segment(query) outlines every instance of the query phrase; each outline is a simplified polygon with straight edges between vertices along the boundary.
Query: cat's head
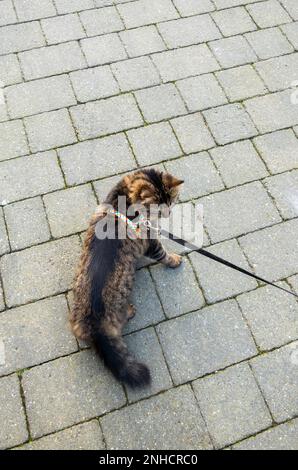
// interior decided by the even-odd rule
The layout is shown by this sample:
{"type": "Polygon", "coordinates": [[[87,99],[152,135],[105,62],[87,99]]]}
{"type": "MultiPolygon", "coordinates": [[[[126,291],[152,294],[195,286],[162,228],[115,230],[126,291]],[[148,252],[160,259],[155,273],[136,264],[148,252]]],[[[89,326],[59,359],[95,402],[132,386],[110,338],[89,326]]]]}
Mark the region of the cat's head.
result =
{"type": "Polygon", "coordinates": [[[140,170],[127,177],[127,182],[129,198],[132,204],[141,204],[148,208],[154,205],[158,205],[160,208],[161,215],[165,217],[169,215],[171,209],[178,199],[180,188],[184,181],[174,176],[167,172],[163,172],[155,169],[147,169],[143,170],[140,170]]]}

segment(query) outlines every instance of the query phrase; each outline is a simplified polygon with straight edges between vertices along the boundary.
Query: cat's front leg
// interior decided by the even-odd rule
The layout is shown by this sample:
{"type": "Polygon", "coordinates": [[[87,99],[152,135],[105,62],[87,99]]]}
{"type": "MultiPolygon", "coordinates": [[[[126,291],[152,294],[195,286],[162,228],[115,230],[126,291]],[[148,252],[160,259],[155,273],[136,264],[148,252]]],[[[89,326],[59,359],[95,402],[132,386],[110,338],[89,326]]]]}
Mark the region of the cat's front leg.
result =
{"type": "Polygon", "coordinates": [[[159,240],[153,239],[155,240],[150,240],[150,245],[148,250],[146,254],[146,256],[163,264],[171,268],[175,268],[179,266],[180,265],[182,261],[182,257],[181,256],[174,253],[168,253],[165,249],[162,244],[159,240]]]}

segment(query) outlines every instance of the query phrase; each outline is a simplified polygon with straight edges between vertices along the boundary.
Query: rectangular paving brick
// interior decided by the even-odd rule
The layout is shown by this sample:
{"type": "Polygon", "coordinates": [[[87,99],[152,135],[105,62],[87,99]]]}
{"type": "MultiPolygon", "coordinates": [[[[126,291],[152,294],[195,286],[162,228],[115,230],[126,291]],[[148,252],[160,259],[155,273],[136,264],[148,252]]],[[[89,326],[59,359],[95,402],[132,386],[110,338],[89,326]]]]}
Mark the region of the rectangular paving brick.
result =
{"type": "Polygon", "coordinates": [[[236,36],[218,40],[209,43],[209,46],[222,67],[225,68],[229,68],[254,62],[258,59],[256,55],[251,47],[244,37],[239,35],[240,36],[236,36]]]}
{"type": "Polygon", "coordinates": [[[0,54],[8,54],[14,52],[18,52],[23,51],[37,47],[45,45],[45,40],[40,26],[38,22],[32,22],[28,23],[25,23],[7,26],[0,28],[0,54]]]}
{"type": "Polygon", "coordinates": [[[65,74],[60,76],[52,77],[20,84],[11,86],[6,89],[6,94],[9,112],[11,117],[14,118],[22,117],[70,106],[76,104],[76,100],[69,79],[65,74]]]}
{"type": "Polygon", "coordinates": [[[210,15],[201,15],[167,22],[159,23],[158,28],[165,42],[170,49],[174,48],[187,46],[221,38],[222,37],[220,32],[210,15]]]}
{"type": "Polygon", "coordinates": [[[200,0],[200,3],[196,0],[173,0],[174,4],[178,10],[182,17],[183,16],[188,16],[202,13],[209,12],[214,10],[214,6],[210,0],[200,0]]]}
{"type": "Polygon", "coordinates": [[[84,11],[80,13],[80,18],[84,26],[86,32],[88,36],[95,36],[115,32],[124,29],[123,23],[115,7],[111,6],[111,7],[96,9],[98,10],[90,10],[84,11]]]}
{"type": "Polygon", "coordinates": [[[23,374],[23,385],[26,403],[27,415],[30,423],[31,435],[36,438],[51,432],[57,431],[82,421],[90,419],[124,405],[126,400],[122,387],[110,374],[96,355],[90,351],[81,352],[34,368],[23,374]]]}
{"type": "Polygon", "coordinates": [[[264,81],[270,91],[277,91],[292,87],[297,77],[298,61],[298,53],[276,58],[256,64],[256,69],[264,81]]]}
{"type": "Polygon", "coordinates": [[[262,0],[213,0],[213,2],[218,10],[224,9],[226,8],[233,7],[241,5],[246,5],[251,3],[255,3],[259,1],[264,1],[262,0]]]}
{"type": "Polygon", "coordinates": [[[14,0],[14,3],[19,20],[20,21],[29,21],[39,19],[50,16],[55,16],[56,12],[55,7],[52,0],[14,0]]]}
{"type": "Polygon", "coordinates": [[[26,248],[30,246],[50,240],[50,233],[46,216],[42,201],[40,197],[35,197],[37,198],[29,199],[11,204],[4,207],[5,217],[9,235],[10,242],[12,250],[18,250],[26,248]]]}
{"type": "Polygon", "coordinates": [[[209,431],[217,448],[221,448],[258,432],[273,424],[267,407],[251,371],[247,364],[241,364],[209,377],[204,378],[194,382],[194,390],[201,410],[209,431]]]}
{"type": "Polygon", "coordinates": [[[12,24],[10,23],[16,23],[17,21],[15,10],[14,11],[12,0],[5,0],[0,3],[0,26],[12,24]]]}
{"type": "Polygon", "coordinates": [[[121,410],[107,415],[101,419],[101,424],[108,448],[122,450],[129,449],[169,449],[173,450],[186,449],[211,449],[212,445],[193,393],[189,385],[186,385],[132,405],[121,410]],[[135,426],[131,426],[132,421],[135,426]]]}
{"type": "Polygon", "coordinates": [[[21,120],[15,121],[0,123],[0,161],[28,154],[29,153],[29,149],[27,141],[23,124],[21,120]]]}
{"type": "Polygon", "coordinates": [[[291,129],[287,130],[284,130],[261,136],[257,137],[254,141],[258,151],[268,167],[271,173],[280,173],[298,167],[298,141],[293,131],[291,129]]]}
{"type": "Polygon", "coordinates": [[[204,218],[206,227],[213,243],[217,243],[226,239],[241,235],[279,222],[281,219],[275,207],[260,182],[252,183],[220,193],[208,196],[199,201],[204,207],[204,218]],[[234,217],[237,213],[237,218],[234,217]]]}
{"type": "Polygon", "coordinates": [[[289,53],[294,52],[293,47],[282,33],[279,28],[269,28],[271,29],[260,30],[246,35],[246,38],[249,42],[257,54],[260,59],[267,59],[281,55],[289,53]]]}
{"type": "Polygon", "coordinates": [[[175,384],[179,384],[221,369],[255,355],[257,351],[250,332],[243,319],[240,311],[235,301],[227,301],[161,324],[157,328],[161,343],[170,372],[175,384]]]}
{"type": "Polygon", "coordinates": [[[1,422],[6,424],[1,426],[0,437],[0,448],[3,450],[25,442],[28,438],[28,432],[26,426],[26,422],[20,391],[20,385],[17,375],[11,376],[0,379],[0,393],[2,401],[5,405],[0,407],[0,414],[1,422]]]}
{"type": "Polygon", "coordinates": [[[62,168],[66,178],[67,183],[71,185],[87,182],[95,179],[102,178],[113,175],[117,172],[123,172],[132,170],[136,167],[136,163],[134,159],[129,144],[123,133],[115,136],[94,140],[91,142],[85,142],[61,149],[58,152],[61,162],[62,168]]]}
{"type": "Polygon", "coordinates": [[[68,13],[79,11],[91,8],[94,8],[94,1],[92,0],[55,0],[56,7],[59,14],[63,14],[68,13]]]}
{"type": "Polygon", "coordinates": [[[140,107],[145,120],[148,122],[160,121],[164,119],[172,118],[186,113],[186,108],[174,84],[163,85],[141,90],[135,92],[135,96],[140,107]]]}
{"type": "Polygon", "coordinates": [[[278,175],[267,178],[264,182],[265,186],[274,200],[276,204],[284,219],[294,218],[298,216],[298,202],[297,198],[298,180],[298,170],[278,175]]]}
{"type": "MultiPolygon", "coordinates": [[[[294,22],[296,23],[291,23],[284,25],[280,27],[282,31],[286,36],[288,40],[293,46],[297,51],[298,47],[298,22],[294,22]]],[[[298,15],[297,18],[298,20],[298,15]]]]}
{"type": "Polygon", "coordinates": [[[0,255],[9,252],[9,245],[7,233],[4,219],[2,207],[0,210],[0,255]]]}
{"type": "Polygon", "coordinates": [[[247,6],[248,11],[256,23],[260,28],[265,28],[274,26],[293,21],[286,11],[277,0],[268,0],[257,4],[247,6]]]}
{"type": "Polygon", "coordinates": [[[16,84],[22,81],[22,77],[19,63],[16,54],[9,54],[11,55],[1,56],[0,59],[0,79],[5,87],[6,86],[16,84]]]}
{"type": "Polygon", "coordinates": [[[41,20],[41,25],[49,45],[84,38],[86,34],[81,23],[78,14],[70,14],[63,16],[59,16],[52,18],[41,20]]]}
{"type": "Polygon", "coordinates": [[[212,13],[212,17],[220,30],[225,37],[240,34],[257,29],[256,25],[254,23],[244,7],[239,7],[235,8],[232,8],[212,13]]]}
{"type": "Polygon", "coordinates": [[[164,82],[176,80],[205,73],[211,72],[218,69],[219,67],[214,57],[206,45],[202,44],[165,52],[159,53],[152,56],[154,62],[159,70],[159,71],[164,82]]]}
{"type": "Polygon", "coordinates": [[[297,342],[290,345],[261,356],[251,361],[252,368],[259,385],[273,416],[274,420],[279,423],[297,416],[298,404],[298,396],[297,392],[298,376],[297,358],[298,354],[298,344],[297,342]]]}
{"type": "Polygon", "coordinates": [[[199,114],[192,114],[178,118],[172,120],[171,123],[174,129],[176,135],[185,153],[193,153],[212,148],[215,144],[212,136],[203,119],[202,115],[198,113],[199,114]]]}
{"type": "Polygon", "coordinates": [[[227,103],[227,99],[222,89],[213,74],[207,74],[201,76],[188,78],[177,82],[177,86],[190,112],[198,111],[227,103]]]}
{"type": "Polygon", "coordinates": [[[0,282],[0,312],[4,310],[5,308],[3,293],[2,286],[0,282]]]}
{"type": "Polygon", "coordinates": [[[259,95],[265,94],[267,90],[263,82],[254,69],[251,65],[246,65],[234,68],[216,73],[218,79],[225,91],[230,101],[241,101],[248,98],[259,95]]]}
{"type": "Polygon", "coordinates": [[[252,121],[241,104],[230,104],[221,107],[204,111],[203,114],[217,143],[221,145],[224,145],[234,141],[255,136],[257,135],[257,131],[252,121]]]}
{"type": "Polygon", "coordinates": [[[112,34],[96,37],[89,38],[81,40],[81,46],[85,55],[87,62],[89,66],[102,65],[106,64],[127,58],[127,54],[122,43],[121,42],[119,37],[116,33],[112,33],[112,34]]]}
{"type": "Polygon", "coordinates": [[[20,447],[21,450],[95,450],[105,450],[102,433],[99,424],[98,420],[92,420],[92,421],[74,426],[70,428],[41,438],[33,441],[20,447]]]}
{"type": "Polygon", "coordinates": [[[180,156],[182,152],[175,136],[169,124],[167,123],[162,123],[158,124],[154,124],[138,129],[129,131],[127,134],[132,146],[137,159],[140,165],[152,164],[180,156]]]}
{"type": "Polygon", "coordinates": [[[162,51],[166,49],[164,42],[161,37],[156,28],[156,26],[152,25],[150,26],[146,26],[120,32],[119,34],[122,41],[129,56],[130,57],[135,57],[151,53],[162,51]]]}
{"type": "MultiPolygon", "coordinates": [[[[221,301],[240,293],[253,289],[257,287],[257,281],[231,270],[230,268],[222,266],[215,262],[203,257],[196,253],[191,253],[190,256],[191,261],[207,300],[210,303],[221,301]]],[[[247,270],[251,270],[236,240],[231,240],[208,248],[209,252],[221,257],[247,270]]]]}
{"type": "Polygon", "coordinates": [[[76,95],[79,102],[83,102],[96,100],[118,94],[120,89],[113,75],[109,66],[101,66],[74,72],[70,74],[71,81],[76,95]]]}
{"type": "Polygon", "coordinates": [[[295,218],[294,220],[286,222],[246,236],[240,239],[240,243],[251,263],[254,267],[257,274],[270,280],[276,280],[284,278],[297,273],[298,253],[298,248],[295,237],[292,235],[297,232],[298,222],[295,218]]]}
{"type": "Polygon", "coordinates": [[[179,16],[171,1],[172,0],[151,0],[150,4],[145,0],[139,0],[133,3],[129,2],[130,3],[120,4],[118,7],[120,14],[124,21],[126,27],[129,28],[137,27],[149,24],[172,19],[176,18],[179,16]]]}
{"type": "MultiPolygon", "coordinates": [[[[244,294],[237,298],[242,311],[250,327],[259,348],[264,351],[279,347],[291,341],[298,339],[298,308],[297,303],[294,298],[272,287],[268,286],[246,294],[244,294]]],[[[288,288],[286,283],[281,283],[281,287],[288,288]]]]}
{"type": "Polygon", "coordinates": [[[201,308],[205,302],[197,282],[192,268],[188,260],[185,257],[180,267],[175,269],[167,268],[161,265],[157,265],[151,268],[150,269],[160,298],[165,312],[168,318],[172,318],[197,309],[201,308]]]}
{"type": "Polygon", "coordinates": [[[134,127],[138,127],[143,124],[143,120],[133,96],[128,94],[110,98],[105,100],[89,103],[71,108],[70,112],[75,126],[78,132],[80,140],[83,140],[123,131],[134,127]]]}
{"type": "Polygon", "coordinates": [[[41,48],[19,54],[22,69],[26,80],[31,80],[68,72],[78,69],[83,69],[86,65],[86,61],[77,42],[68,42],[70,43],[61,44],[43,48],[41,48]]]}
{"type": "Polygon", "coordinates": [[[136,58],[125,61],[122,61],[115,64],[112,64],[111,68],[120,86],[122,92],[129,91],[150,86],[157,85],[161,82],[159,75],[150,58],[146,57],[136,58]]]}
{"type": "Polygon", "coordinates": [[[17,306],[34,300],[38,300],[48,296],[57,294],[65,291],[69,289],[74,275],[74,270],[78,260],[81,250],[81,246],[77,235],[69,238],[51,242],[14,253],[3,256],[1,262],[1,271],[3,284],[8,307],[17,306]],[[18,288],[14,289],[17,284],[18,288]]]}
{"type": "Polygon", "coordinates": [[[62,110],[54,111],[29,117],[24,119],[24,122],[28,137],[30,148],[32,152],[38,152],[70,144],[76,142],[77,138],[71,122],[68,110],[64,109],[62,110]]]}
{"type": "Polygon", "coordinates": [[[298,6],[295,0],[281,0],[281,3],[283,6],[294,20],[298,20],[298,6]]]}
{"type": "Polygon", "coordinates": [[[87,228],[90,219],[95,210],[97,204],[91,185],[84,185],[76,188],[72,188],[48,194],[44,196],[44,201],[51,230],[54,237],[60,237],[83,231],[87,228]]]}
{"type": "Polygon", "coordinates": [[[0,163],[1,178],[0,195],[0,202],[4,204],[46,193],[64,187],[64,183],[61,171],[59,167],[55,152],[47,152],[42,154],[34,155],[0,163]],[[28,175],[35,176],[28,179],[23,176],[28,175]]]}
{"type": "Polygon", "coordinates": [[[27,368],[73,352],[77,350],[77,343],[69,328],[68,321],[68,309],[66,300],[64,296],[60,296],[34,303],[11,310],[4,313],[0,316],[0,337],[4,340],[5,354],[5,364],[0,366],[0,375],[8,374],[17,370],[27,368]]]}

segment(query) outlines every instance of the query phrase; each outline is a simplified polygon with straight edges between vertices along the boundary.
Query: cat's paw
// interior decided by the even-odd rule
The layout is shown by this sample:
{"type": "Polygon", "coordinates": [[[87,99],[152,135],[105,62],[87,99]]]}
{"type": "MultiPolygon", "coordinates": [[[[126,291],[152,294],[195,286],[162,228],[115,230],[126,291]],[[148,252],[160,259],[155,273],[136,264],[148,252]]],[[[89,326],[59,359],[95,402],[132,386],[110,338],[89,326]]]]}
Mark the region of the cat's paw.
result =
{"type": "Polygon", "coordinates": [[[133,304],[129,304],[128,307],[127,311],[128,319],[129,320],[131,320],[136,314],[136,308],[133,304]]]}
{"type": "Polygon", "coordinates": [[[182,256],[178,255],[173,253],[168,256],[167,265],[168,267],[172,268],[176,268],[180,266],[182,262],[182,256]]]}

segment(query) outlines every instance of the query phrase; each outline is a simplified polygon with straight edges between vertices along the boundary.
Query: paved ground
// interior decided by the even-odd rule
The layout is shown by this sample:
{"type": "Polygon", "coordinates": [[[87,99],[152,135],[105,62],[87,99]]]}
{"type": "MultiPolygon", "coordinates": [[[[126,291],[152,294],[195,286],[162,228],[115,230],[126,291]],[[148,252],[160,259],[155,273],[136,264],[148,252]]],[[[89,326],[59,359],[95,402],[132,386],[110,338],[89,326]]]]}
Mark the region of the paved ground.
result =
{"type": "Polygon", "coordinates": [[[298,311],[295,299],[206,261],[194,253],[186,256],[182,267],[174,272],[155,265],[139,270],[134,296],[139,315],[129,326],[127,339],[132,349],[151,366],[154,380],[150,390],[133,393],[115,382],[89,349],[77,343],[68,330],[66,318],[71,298],[69,288],[88,218],[118,174],[155,163],[187,179],[181,201],[199,200],[205,205],[206,241],[212,251],[298,291],[298,95],[295,91],[298,75],[298,0],[0,0],[0,77],[5,87],[5,103],[0,108],[0,260],[0,335],[7,360],[0,367],[0,448],[156,448],[187,449],[232,448],[298,448],[298,311]]]}

